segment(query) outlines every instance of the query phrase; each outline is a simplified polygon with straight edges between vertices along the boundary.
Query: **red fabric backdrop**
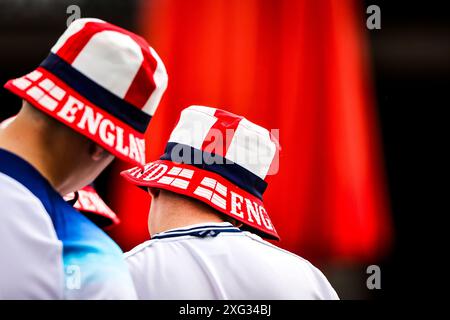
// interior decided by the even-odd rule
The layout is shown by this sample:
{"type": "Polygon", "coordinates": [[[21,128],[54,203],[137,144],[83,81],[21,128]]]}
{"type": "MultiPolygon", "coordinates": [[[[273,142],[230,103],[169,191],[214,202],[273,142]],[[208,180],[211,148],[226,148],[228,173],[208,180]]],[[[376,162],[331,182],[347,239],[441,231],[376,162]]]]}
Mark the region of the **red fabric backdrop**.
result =
{"type": "MultiPolygon", "coordinates": [[[[312,0],[155,0],[142,3],[139,30],[160,55],[165,63],[169,76],[168,89],[148,131],[148,159],[153,160],[159,157],[181,110],[191,104],[200,104],[223,108],[242,115],[267,128],[279,128],[281,149],[279,174],[268,179],[269,186],[264,197],[268,211],[282,239],[279,245],[315,261],[376,259],[387,250],[392,236],[381,153],[379,131],[370,80],[365,27],[365,10],[354,1],[312,0]]],[[[148,238],[147,221],[150,196],[115,176],[110,184],[110,202],[122,220],[122,225],[111,232],[125,250],[148,238]]],[[[127,166],[117,162],[113,170],[114,174],[127,166]]]]}

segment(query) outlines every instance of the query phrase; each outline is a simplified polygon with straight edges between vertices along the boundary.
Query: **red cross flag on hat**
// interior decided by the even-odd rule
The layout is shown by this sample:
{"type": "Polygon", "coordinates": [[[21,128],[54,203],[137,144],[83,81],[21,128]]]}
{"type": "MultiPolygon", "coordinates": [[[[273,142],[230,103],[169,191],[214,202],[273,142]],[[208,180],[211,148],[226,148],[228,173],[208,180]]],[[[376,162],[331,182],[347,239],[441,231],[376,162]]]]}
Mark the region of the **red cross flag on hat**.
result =
{"type": "Polygon", "coordinates": [[[265,181],[267,175],[276,173],[279,148],[278,141],[268,130],[253,123],[241,116],[219,109],[202,106],[190,106],[182,111],[178,122],[171,134],[164,153],[159,160],[149,163],[143,167],[134,167],[121,173],[127,180],[141,187],[157,187],[194,198],[199,200],[228,216],[243,223],[248,229],[266,238],[280,239],[265,208],[262,197],[267,185],[265,181]]]}
{"type": "Polygon", "coordinates": [[[5,87],[41,110],[94,141],[114,155],[126,161],[136,164],[145,164],[145,151],[144,134],[166,88],[168,79],[164,65],[160,58],[144,39],[137,35],[114,25],[98,19],[85,18],[76,20],[71,24],[51,49],[50,53],[37,69],[22,77],[8,81],[5,87]]]}

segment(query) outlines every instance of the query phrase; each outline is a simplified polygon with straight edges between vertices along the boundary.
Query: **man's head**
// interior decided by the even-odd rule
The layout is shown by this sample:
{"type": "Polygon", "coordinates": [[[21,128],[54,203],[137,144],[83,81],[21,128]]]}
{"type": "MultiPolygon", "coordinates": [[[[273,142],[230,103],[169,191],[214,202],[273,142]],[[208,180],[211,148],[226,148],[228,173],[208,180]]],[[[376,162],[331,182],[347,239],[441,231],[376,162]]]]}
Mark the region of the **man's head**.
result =
{"type": "MultiPolygon", "coordinates": [[[[10,137],[6,139],[11,145],[18,145],[32,153],[48,149],[39,145],[42,143],[52,142],[53,147],[61,151],[61,154],[68,155],[67,159],[64,166],[69,165],[68,161],[73,161],[72,167],[79,163],[79,158],[80,152],[74,155],[71,153],[73,148],[67,148],[67,146],[71,146],[78,142],[87,143],[92,145],[93,143],[82,136],[75,133],[57,121],[36,109],[24,101],[24,104],[18,120],[18,115],[8,118],[0,123],[0,141],[4,140],[5,131],[10,137]],[[31,131],[15,126],[20,122],[27,124],[31,131]],[[20,141],[16,141],[17,137],[29,140],[26,144],[20,141]],[[13,124],[16,128],[10,132],[6,129],[13,124]],[[67,141],[72,142],[67,145],[67,141]]],[[[76,209],[81,212],[97,225],[102,228],[107,228],[118,225],[121,222],[119,218],[103,200],[92,185],[86,185],[82,188],[76,191],[65,194],[63,198],[76,209]]],[[[114,157],[102,148],[94,144],[91,149],[96,151],[89,153],[89,161],[93,160],[98,162],[97,166],[104,160],[114,157]]],[[[76,170],[70,172],[71,175],[82,176],[84,175],[76,170]]],[[[69,185],[70,190],[75,187],[68,184],[62,184],[62,187],[69,185]]],[[[102,168],[107,164],[101,164],[102,168]]],[[[30,154],[27,158],[33,157],[30,154]]],[[[89,162],[86,166],[90,167],[89,162]]],[[[42,156],[36,157],[42,159],[42,156]]],[[[64,190],[60,193],[63,194],[64,190]]]]}
{"type": "Polygon", "coordinates": [[[41,150],[36,150],[35,154],[40,153],[41,159],[32,159],[45,165],[42,160],[50,158],[58,160],[58,164],[51,160],[52,166],[43,171],[55,171],[63,180],[57,190],[63,193],[73,191],[91,182],[112,160],[114,156],[134,164],[145,164],[145,147],[144,134],[167,86],[167,75],[164,65],[158,55],[142,37],[102,20],[86,18],[75,20],[67,29],[51,49],[50,53],[40,66],[25,76],[8,81],[5,87],[23,99],[24,105],[13,127],[20,128],[22,135],[26,131],[38,130],[41,150]]]}
{"type": "Polygon", "coordinates": [[[165,153],[156,161],[146,164],[144,168],[134,167],[121,173],[129,181],[143,188],[149,188],[153,199],[149,220],[151,231],[157,229],[163,232],[165,227],[161,221],[166,212],[179,216],[179,221],[187,221],[191,223],[181,223],[177,226],[194,224],[196,219],[202,222],[224,221],[223,215],[242,223],[246,228],[267,238],[275,239],[279,238],[265,208],[262,197],[267,185],[264,179],[277,170],[272,171],[279,147],[277,139],[266,129],[255,124],[242,117],[223,110],[202,106],[192,106],[183,110],[166,146],[165,153]],[[172,203],[183,204],[174,208],[172,203]],[[199,215],[192,219],[193,212],[199,215]],[[185,197],[193,199],[186,202],[185,197]],[[197,205],[202,201],[202,206],[197,205]]]}
{"type": "Polygon", "coordinates": [[[64,195],[79,189],[92,182],[105,168],[114,159],[113,155],[91,140],[73,130],[24,101],[22,108],[15,118],[2,132],[2,147],[22,155],[36,166],[48,178],[60,194],[64,195]]]}
{"type": "Polygon", "coordinates": [[[152,203],[150,207],[148,219],[148,228],[151,235],[182,225],[190,225],[205,222],[229,222],[238,227],[242,227],[241,223],[216,210],[200,201],[177,193],[162,189],[153,187],[148,187],[148,192],[152,198],[152,203]]]}

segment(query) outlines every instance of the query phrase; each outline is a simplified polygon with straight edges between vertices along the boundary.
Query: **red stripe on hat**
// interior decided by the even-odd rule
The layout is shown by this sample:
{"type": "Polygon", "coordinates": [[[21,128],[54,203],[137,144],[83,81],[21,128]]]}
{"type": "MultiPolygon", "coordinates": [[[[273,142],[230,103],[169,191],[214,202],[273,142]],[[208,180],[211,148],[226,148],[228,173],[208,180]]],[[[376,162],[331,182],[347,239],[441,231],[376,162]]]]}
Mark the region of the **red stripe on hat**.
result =
{"type": "Polygon", "coordinates": [[[269,169],[266,175],[273,175],[277,173],[279,169],[279,152],[281,151],[281,147],[278,140],[278,137],[276,137],[271,133],[273,132],[269,132],[270,138],[270,139],[275,145],[276,150],[275,151],[274,156],[269,167],[269,169]]]}
{"type": "Polygon", "coordinates": [[[87,22],[81,30],[69,37],[60,49],[55,53],[60,57],[70,64],[74,63],[73,62],[81,51],[86,45],[93,36],[97,33],[105,30],[109,27],[106,23],[92,22],[87,22]]]}
{"type": "MultiPolygon", "coordinates": [[[[142,46],[141,44],[141,48],[144,59],[124,98],[124,100],[135,106],[140,109],[142,109],[148,100],[153,91],[157,88],[153,76],[157,67],[157,61],[150,52],[148,46],[142,46]]],[[[135,41],[138,39],[134,39],[135,41]]]]}
{"type": "MultiPolygon", "coordinates": [[[[67,62],[71,64],[93,36],[97,33],[104,31],[114,31],[120,33],[125,34],[131,37],[134,41],[138,43],[143,50],[148,50],[149,52],[148,45],[144,39],[124,29],[106,22],[100,22],[90,21],[85,24],[81,30],[74,34],[70,36],[62,46],[56,53],[59,56],[67,62]]],[[[150,52],[147,54],[151,55],[150,52]]]]}
{"type": "Polygon", "coordinates": [[[94,35],[103,31],[114,31],[129,35],[134,41],[138,43],[141,48],[144,59],[124,98],[128,102],[140,109],[142,109],[156,87],[153,77],[157,67],[157,62],[151,53],[147,43],[144,39],[126,30],[111,24],[107,23],[91,22],[87,22],[80,31],[69,37],[60,49],[55,53],[67,62],[71,64],[94,35]]]}
{"type": "Polygon", "coordinates": [[[203,151],[213,153],[220,156],[225,157],[236,130],[239,124],[243,117],[230,113],[226,111],[217,109],[214,116],[218,118],[216,122],[211,128],[206,137],[203,143],[201,148],[203,151]]]}

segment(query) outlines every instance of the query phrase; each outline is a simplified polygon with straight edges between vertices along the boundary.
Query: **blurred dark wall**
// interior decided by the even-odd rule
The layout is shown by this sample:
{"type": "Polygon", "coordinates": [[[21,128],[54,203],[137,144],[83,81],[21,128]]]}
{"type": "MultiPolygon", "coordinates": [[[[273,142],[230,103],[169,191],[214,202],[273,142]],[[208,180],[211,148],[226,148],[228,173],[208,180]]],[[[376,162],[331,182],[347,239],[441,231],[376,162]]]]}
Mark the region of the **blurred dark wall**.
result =
{"type": "Polygon", "coordinates": [[[449,106],[448,91],[448,77],[450,73],[450,29],[448,12],[444,1],[413,2],[405,1],[365,1],[366,5],[378,4],[381,9],[382,29],[370,31],[373,65],[373,70],[382,135],[395,232],[395,241],[392,255],[381,265],[382,277],[382,289],[375,294],[381,298],[396,298],[410,296],[416,297],[427,292],[424,288],[433,282],[432,277],[439,256],[434,254],[438,247],[438,243],[431,243],[432,233],[438,233],[437,227],[441,218],[440,209],[436,212],[432,208],[436,198],[427,198],[425,190],[437,186],[428,179],[433,175],[431,170],[438,170],[436,161],[437,153],[442,147],[435,144],[442,128],[438,123],[439,113],[449,106]]]}

